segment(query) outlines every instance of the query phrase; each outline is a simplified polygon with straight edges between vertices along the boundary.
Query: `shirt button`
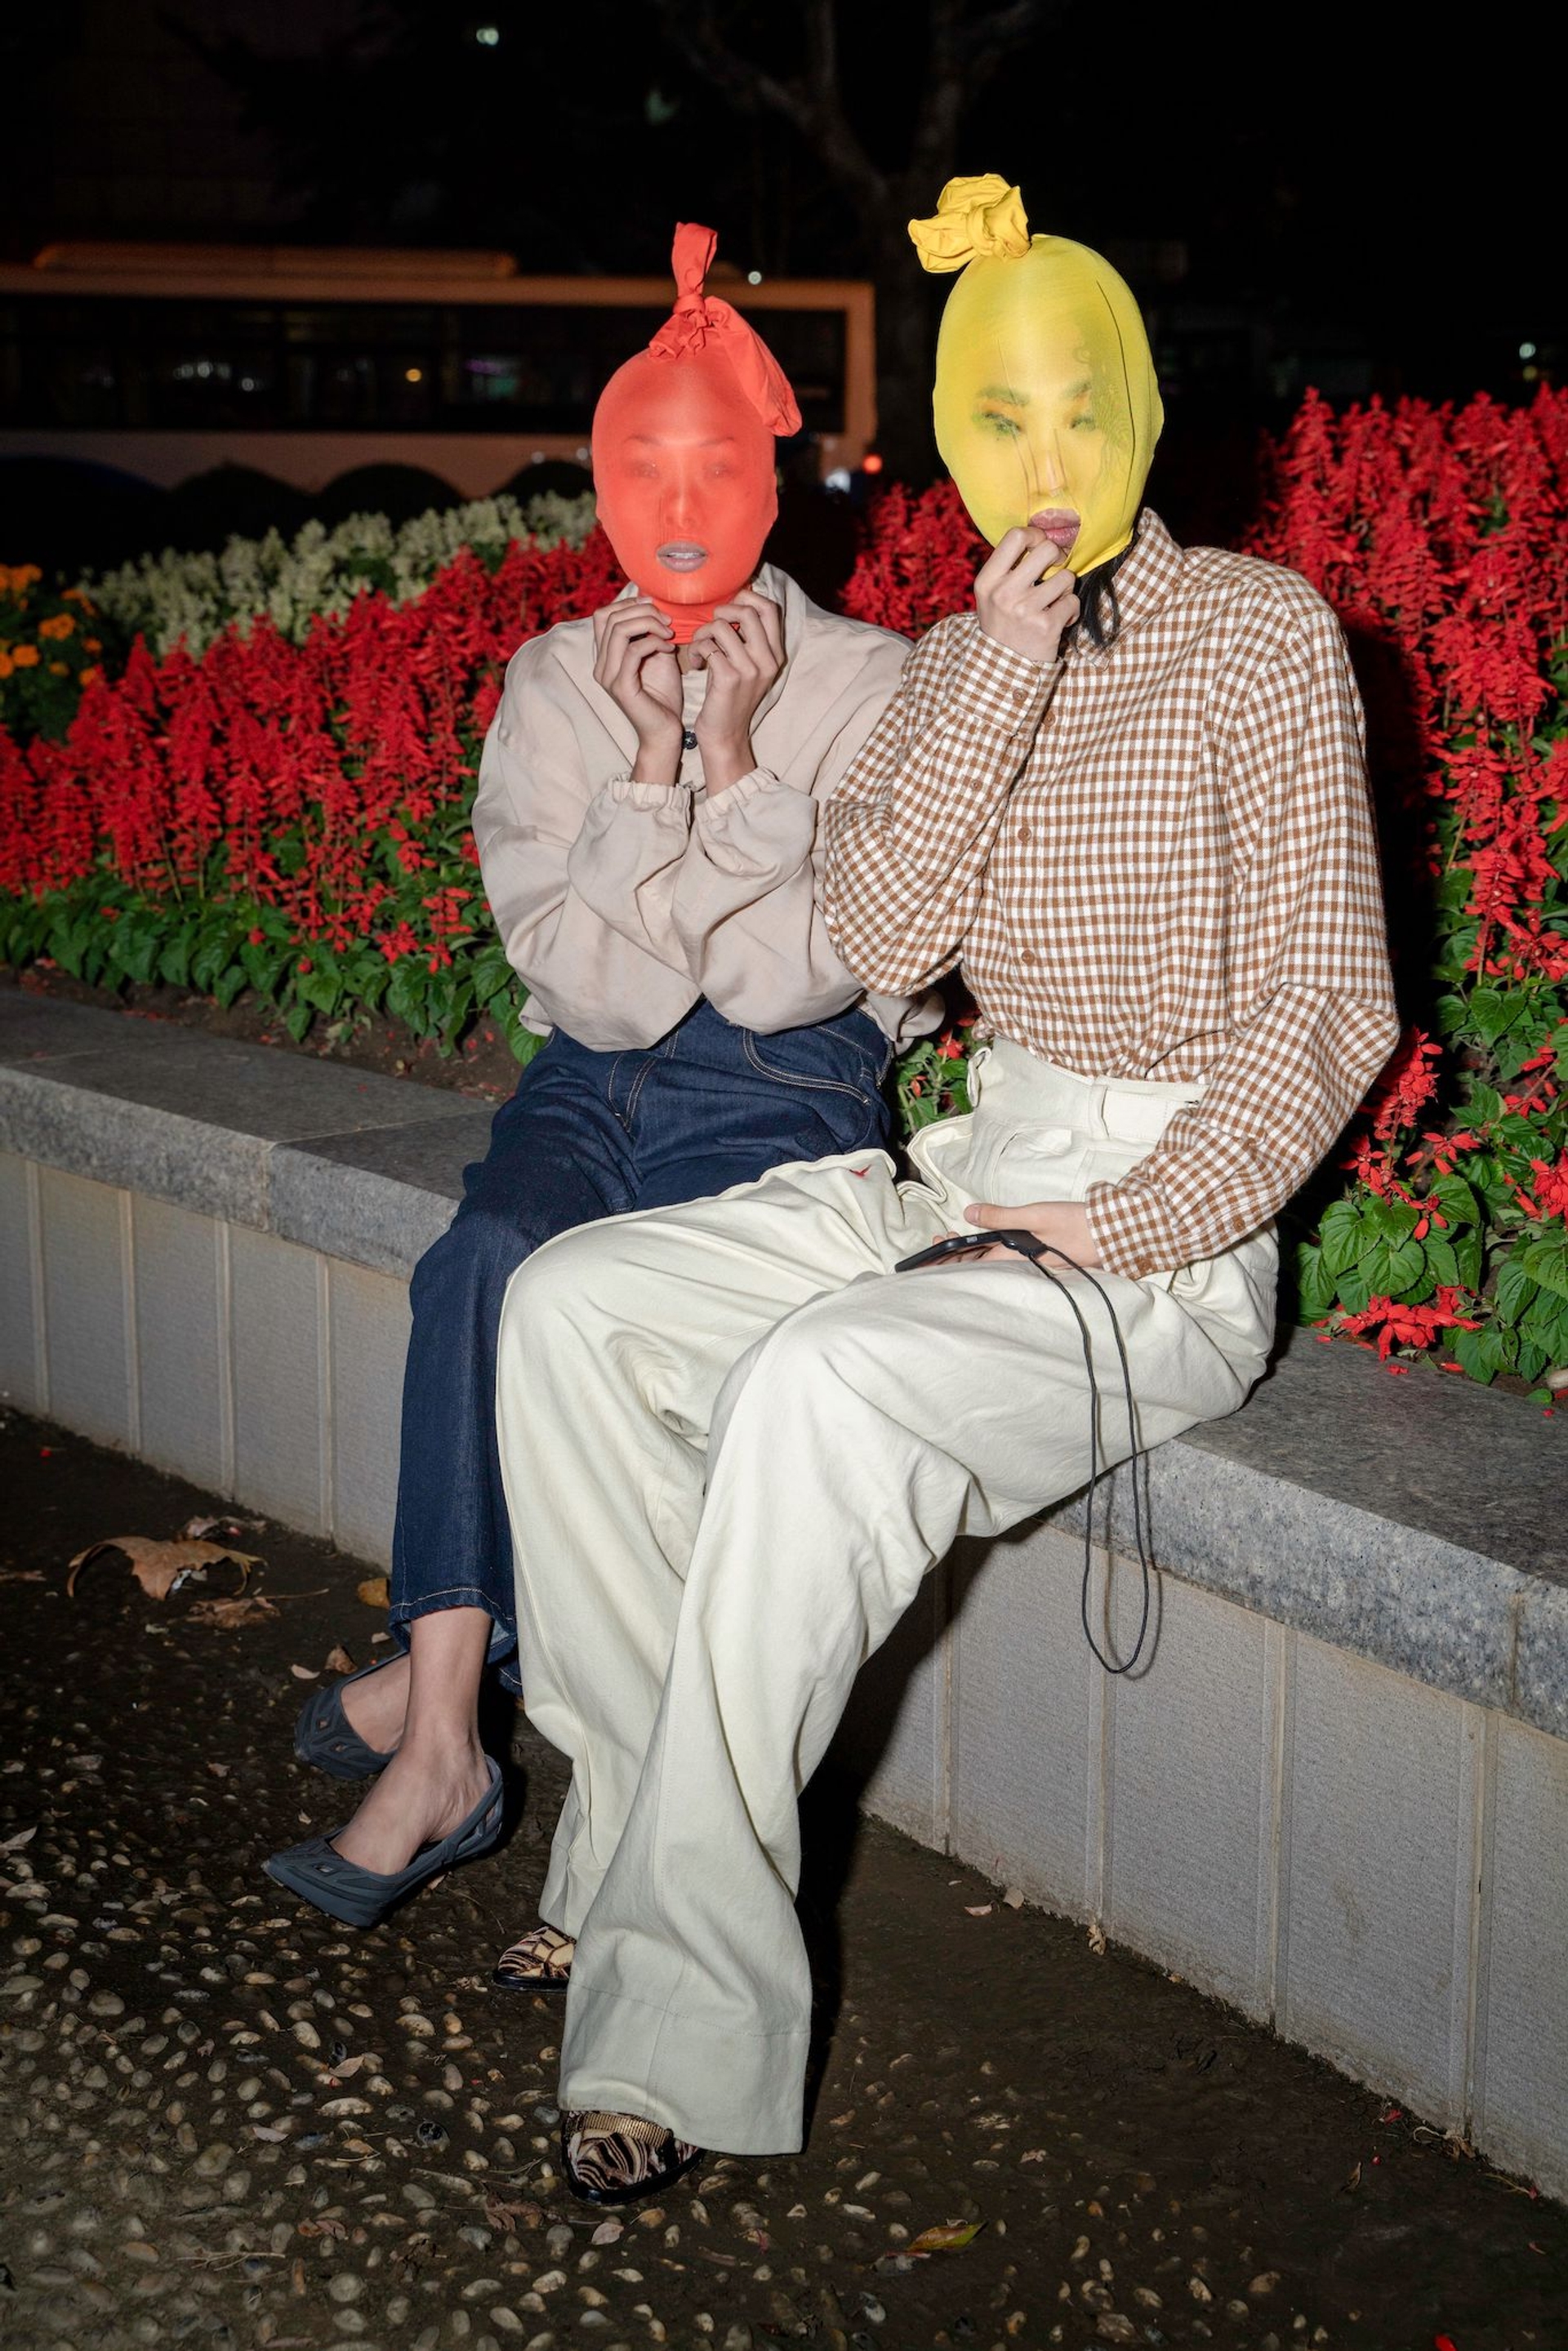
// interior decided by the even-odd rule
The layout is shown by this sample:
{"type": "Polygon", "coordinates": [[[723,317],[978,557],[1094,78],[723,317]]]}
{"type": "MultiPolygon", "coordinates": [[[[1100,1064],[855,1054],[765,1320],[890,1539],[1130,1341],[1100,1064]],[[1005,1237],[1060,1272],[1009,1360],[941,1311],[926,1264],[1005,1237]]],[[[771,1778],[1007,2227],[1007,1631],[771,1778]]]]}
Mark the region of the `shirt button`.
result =
{"type": "Polygon", "coordinates": [[[1027,845],[1030,839],[1030,831],[1027,822],[1020,822],[1018,828],[1017,838],[1020,844],[1027,845]]]}
{"type": "Polygon", "coordinates": [[[697,747],[697,737],[695,729],[691,727],[685,727],[683,732],[683,747],[689,751],[697,747]]]}
{"type": "Polygon", "coordinates": [[[1026,966],[1032,966],[1037,959],[1035,952],[1032,948],[1025,946],[1020,952],[1019,961],[1026,966]]]}

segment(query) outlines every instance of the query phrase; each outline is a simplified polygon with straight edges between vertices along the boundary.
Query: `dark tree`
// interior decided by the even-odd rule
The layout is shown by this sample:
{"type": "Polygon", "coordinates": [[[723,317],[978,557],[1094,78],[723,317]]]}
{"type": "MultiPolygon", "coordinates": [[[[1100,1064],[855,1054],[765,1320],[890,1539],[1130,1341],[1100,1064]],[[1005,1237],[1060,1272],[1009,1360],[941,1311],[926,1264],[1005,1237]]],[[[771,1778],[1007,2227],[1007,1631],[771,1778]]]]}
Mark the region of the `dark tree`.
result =
{"type": "MultiPolygon", "coordinates": [[[[932,212],[941,185],[960,169],[959,141],[968,110],[1009,56],[1019,50],[1041,25],[1040,0],[1007,0],[988,7],[969,0],[927,0],[925,55],[916,88],[904,90],[906,126],[896,162],[882,162],[852,116],[838,0],[803,0],[798,10],[805,54],[798,70],[775,70],[756,52],[742,47],[725,26],[738,12],[709,0],[656,0],[658,16],[671,47],[741,114],[779,120],[804,144],[820,172],[854,206],[877,296],[880,439],[894,472],[915,479],[931,468],[929,405],[934,305],[915,266],[907,232],[908,219],[932,212]]],[[[862,70],[857,93],[862,116],[875,105],[862,70]]]]}

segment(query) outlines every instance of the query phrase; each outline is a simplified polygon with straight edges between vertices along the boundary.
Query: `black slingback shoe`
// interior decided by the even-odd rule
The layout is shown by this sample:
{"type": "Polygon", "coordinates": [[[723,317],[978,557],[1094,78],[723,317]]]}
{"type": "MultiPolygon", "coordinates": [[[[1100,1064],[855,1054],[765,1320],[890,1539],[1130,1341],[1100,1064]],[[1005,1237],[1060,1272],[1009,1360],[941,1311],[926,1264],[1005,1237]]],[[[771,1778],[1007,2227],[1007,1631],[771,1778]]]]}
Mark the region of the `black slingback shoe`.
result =
{"type": "Polygon", "coordinates": [[[493,1759],[486,1758],[490,1780],[484,1797],[448,1836],[421,1848],[403,1870],[391,1874],[374,1873],[343,1857],[326,1835],[317,1834],[268,1859],[264,1865],[272,1880],[343,1923],[362,1928],[371,1927],[433,1878],[490,1851],[499,1841],[504,1826],[504,1792],[500,1770],[493,1759]]]}
{"type": "Polygon", "coordinates": [[[350,1683],[372,1675],[402,1658],[401,1650],[393,1658],[379,1659],[308,1697],[297,1719],[293,1747],[298,1759],[340,1782],[377,1777],[392,1760],[392,1751],[374,1750],[351,1727],[342,1705],[342,1692],[350,1683]]]}

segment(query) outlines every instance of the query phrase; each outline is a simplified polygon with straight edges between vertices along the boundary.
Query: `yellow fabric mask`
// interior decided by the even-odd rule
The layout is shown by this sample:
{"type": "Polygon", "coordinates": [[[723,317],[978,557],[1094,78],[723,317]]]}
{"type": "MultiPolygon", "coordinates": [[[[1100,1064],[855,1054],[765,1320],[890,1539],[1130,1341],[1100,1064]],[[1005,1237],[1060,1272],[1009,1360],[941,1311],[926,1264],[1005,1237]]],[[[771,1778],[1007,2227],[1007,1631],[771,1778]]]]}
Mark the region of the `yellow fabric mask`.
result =
{"type": "Polygon", "coordinates": [[[944,308],[933,403],[937,447],[977,527],[993,546],[1012,528],[1037,518],[1080,577],[1127,548],[1164,417],[1152,357],[1137,302],[1117,271],[1088,247],[1058,237],[1030,235],[1019,192],[995,175],[948,182],[934,219],[909,223],[910,234],[928,272],[962,271],[944,308]]]}

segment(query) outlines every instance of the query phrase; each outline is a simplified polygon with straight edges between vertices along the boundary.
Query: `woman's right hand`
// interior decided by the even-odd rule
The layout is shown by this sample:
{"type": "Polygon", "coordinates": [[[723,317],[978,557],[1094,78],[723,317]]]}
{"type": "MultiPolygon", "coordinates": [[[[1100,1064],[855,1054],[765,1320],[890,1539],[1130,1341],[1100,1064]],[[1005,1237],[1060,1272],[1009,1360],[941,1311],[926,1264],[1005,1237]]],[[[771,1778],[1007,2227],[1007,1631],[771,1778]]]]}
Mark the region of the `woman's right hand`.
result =
{"type": "Polygon", "coordinates": [[[639,744],[632,779],[672,786],[676,782],[683,743],[683,691],[672,626],[650,599],[640,597],[614,601],[593,615],[595,654],[593,676],[633,726],[639,744]]]}
{"type": "Polygon", "coordinates": [[[1058,557],[1060,551],[1043,532],[1026,527],[1009,529],[976,578],[976,608],[983,632],[991,639],[1032,662],[1047,666],[1056,661],[1062,633],[1080,615],[1074,575],[1063,567],[1041,580],[1042,556],[1058,557]]]}

